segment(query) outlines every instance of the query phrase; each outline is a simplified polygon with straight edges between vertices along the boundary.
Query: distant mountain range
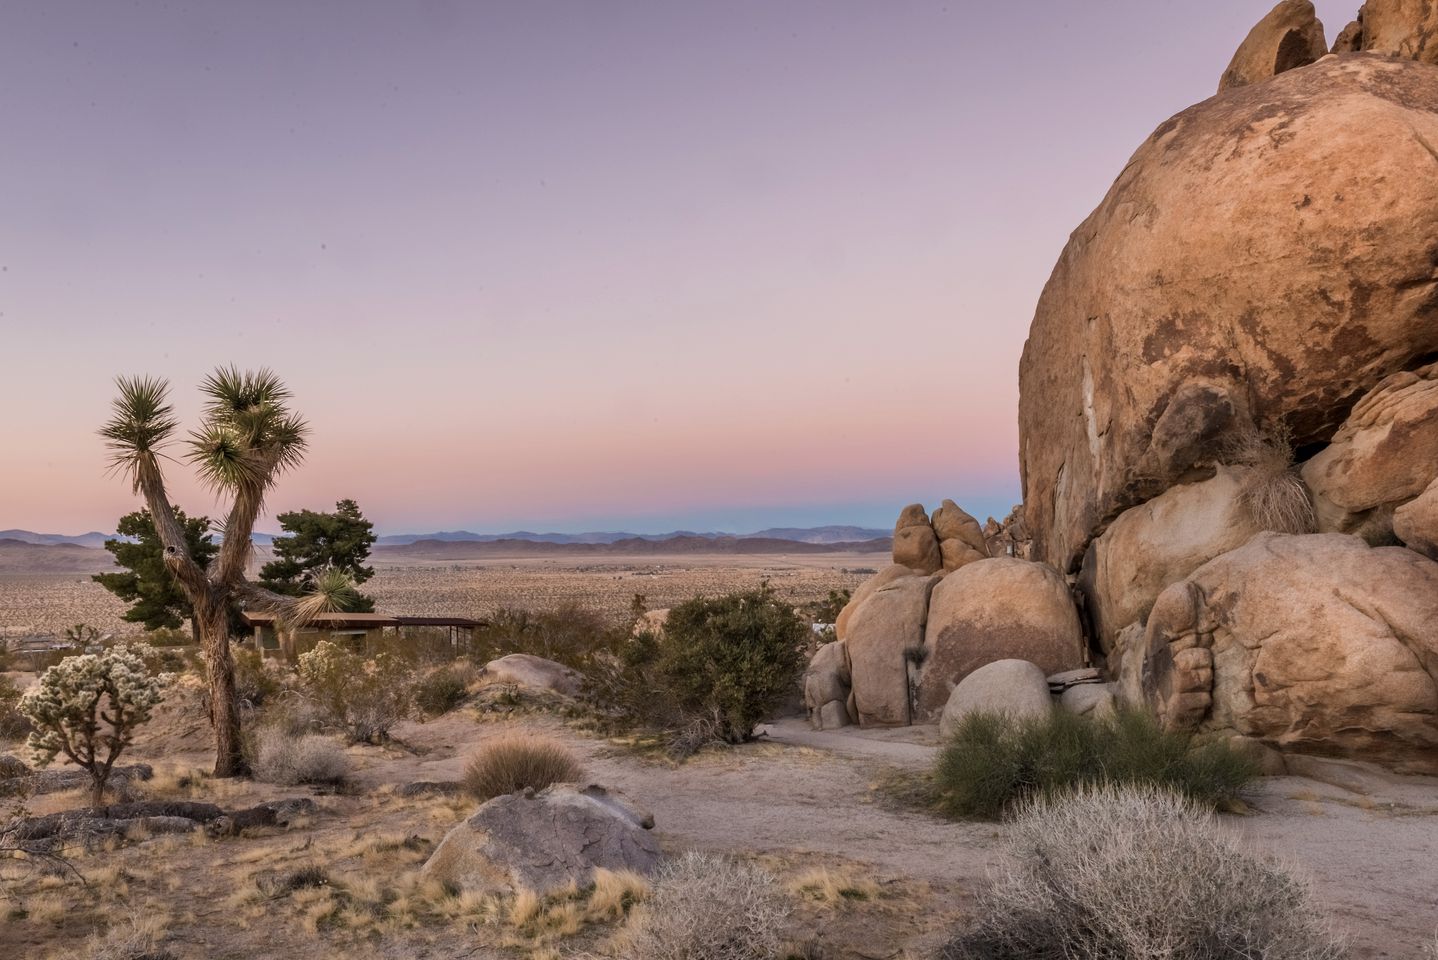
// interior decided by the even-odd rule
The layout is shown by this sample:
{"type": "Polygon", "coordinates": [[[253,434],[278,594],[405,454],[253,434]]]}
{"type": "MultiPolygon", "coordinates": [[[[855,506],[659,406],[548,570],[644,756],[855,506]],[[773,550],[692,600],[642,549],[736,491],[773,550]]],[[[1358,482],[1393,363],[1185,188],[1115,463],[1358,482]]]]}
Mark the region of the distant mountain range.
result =
{"type": "Polygon", "coordinates": [[[875,553],[888,552],[893,542],[888,536],[863,540],[818,543],[751,535],[742,537],[688,534],[679,534],[661,538],[631,537],[609,542],[562,542],[516,539],[456,540],[427,539],[405,544],[378,545],[373,554],[377,560],[395,559],[457,560],[490,557],[516,557],[596,555],[636,556],[702,554],[725,554],[748,555],[771,554],[875,553]]]}
{"type": "Polygon", "coordinates": [[[573,534],[520,531],[497,534],[482,534],[464,531],[417,534],[386,535],[377,538],[377,545],[388,546],[413,544],[423,541],[486,543],[504,541],[561,544],[612,544],[625,541],[669,541],[679,538],[754,540],[758,539],[781,540],[810,544],[831,544],[861,542],[890,536],[890,530],[843,525],[831,525],[809,528],[771,528],[748,534],[713,532],[704,533],[682,530],[659,534],[637,534],[629,532],[590,532],[573,534]]]}
{"type": "MultiPolygon", "coordinates": [[[[497,542],[522,542],[567,545],[603,545],[632,541],[663,542],[679,538],[709,540],[776,540],[815,545],[850,544],[890,537],[890,530],[843,525],[829,525],[809,528],[772,528],[748,534],[682,531],[648,535],[625,532],[593,532],[572,534],[520,531],[498,534],[484,534],[462,531],[381,536],[376,541],[378,546],[402,546],[426,541],[490,543],[497,542]]],[[[38,533],[18,529],[0,530],[0,538],[38,545],[73,545],[102,548],[106,540],[115,538],[113,534],[91,532],[75,536],[38,533]]],[[[276,535],[256,532],[251,538],[257,546],[270,546],[276,535]]]]}
{"type": "Polygon", "coordinates": [[[35,533],[27,530],[12,529],[8,530],[0,530],[0,540],[9,540],[38,545],[74,545],[98,548],[102,547],[107,539],[112,539],[115,535],[98,532],[91,532],[75,536],[35,533]]]}

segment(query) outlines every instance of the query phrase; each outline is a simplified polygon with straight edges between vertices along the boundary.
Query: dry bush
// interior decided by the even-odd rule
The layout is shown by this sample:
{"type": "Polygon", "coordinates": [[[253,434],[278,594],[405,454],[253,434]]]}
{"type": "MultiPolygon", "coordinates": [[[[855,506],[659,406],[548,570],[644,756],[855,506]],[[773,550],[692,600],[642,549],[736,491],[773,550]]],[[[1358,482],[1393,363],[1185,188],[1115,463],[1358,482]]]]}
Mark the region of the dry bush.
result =
{"type": "Polygon", "coordinates": [[[384,743],[391,727],[409,715],[412,702],[412,667],[405,659],[384,650],[371,660],[350,652],[327,640],[322,640],[310,651],[298,657],[298,674],[305,693],[335,721],[343,726],[352,742],[384,743]]]}
{"type": "Polygon", "coordinates": [[[314,734],[291,735],[276,727],[263,727],[254,734],[253,742],[252,769],[256,780],[279,785],[339,783],[349,774],[349,759],[340,746],[329,738],[314,734]]]}
{"type": "Polygon", "coordinates": [[[1182,960],[1337,960],[1345,952],[1311,902],[1306,883],[1276,863],[1256,857],[1218,826],[1213,816],[1175,793],[1151,787],[1097,786],[1052,799],[1037,798],[1023,806],[1010,828],[1007,844],[1011,864],[982,899],[979,921],[944,947],[942,960],[1146,960],[1168,956],[1182,960]]]}
{"type": "Polygon", "coordinates": [[[1244,469],[1240,501],[1260,529],[1287,534],[1311,533],[1316,529],[1317,521],[1311,495],[1293,463],[1293,450],[1285,430],[1278,428],[1266,435],[1252,427],[1239,432],[1230,439],[1224,452],[1224,461],[1244,469]]]}
{"type": "Polygon", "coordinates": [[[508,734],[484,743],[468,761],[463,778],[464,789],[477,800],[484,801],[528,788],[538,790],[555,783],[577,781],[582,775],[582,769],[573,754],[559,742],[547,737],[525,734],[508,734]]]}
{"type": "Polygon", "coordinates": [[[770,960],[779,956],[782,943],[781,928],[790,910],[775,879],[763,869],[722,857],[692,851],[663,863],[654,881],[654,894],[631,915],[622,955],[633,960],[770,960]]]}
{"type": "Polygon", "coordinates": [[[80,949],[67,955],[67,960],[173,960],[175,954],[164,947],[165,925],[161,919],[153,916],[143,916],[138,912],[132,912],[123,922],[110,925],[106,930],[91,935],[80,949]]]}
{"type": "Polygon", "coordinates": [[[22,739],[29,735],[33,728],[29,720],[18,708],[22,692],[10,677],[0,674],[0,742],[22,739]]]}

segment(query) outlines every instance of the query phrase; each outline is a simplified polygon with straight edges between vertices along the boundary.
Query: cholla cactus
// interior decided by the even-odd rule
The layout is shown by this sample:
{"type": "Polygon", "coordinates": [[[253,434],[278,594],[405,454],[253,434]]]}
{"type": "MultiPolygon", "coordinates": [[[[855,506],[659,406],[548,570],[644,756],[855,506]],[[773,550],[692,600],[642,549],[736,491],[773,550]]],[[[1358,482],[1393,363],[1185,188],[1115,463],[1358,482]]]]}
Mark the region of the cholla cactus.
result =
{"type": "Polygon", "coordinates": [[[100,807],[106,782],[119,755],[131,743],[136,729],[150,718],[151,711],[161,700],[166,678],[151,676],[145,665],[146,645],[119,645],[100,653],[68,657],[44,672],[36,686],[23,695],[19,707],[35,728],[26,741],[39,766],[46,766],[60,753],[91,774],[93,806],[100,807]]]}

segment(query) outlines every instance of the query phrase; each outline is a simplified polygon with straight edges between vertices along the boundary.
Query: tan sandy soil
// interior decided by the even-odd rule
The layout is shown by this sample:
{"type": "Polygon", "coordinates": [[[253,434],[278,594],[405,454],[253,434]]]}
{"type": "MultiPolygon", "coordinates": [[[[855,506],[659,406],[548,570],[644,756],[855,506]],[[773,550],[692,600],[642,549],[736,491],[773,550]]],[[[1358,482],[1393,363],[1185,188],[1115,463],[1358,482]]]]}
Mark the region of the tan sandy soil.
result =
{"type": "MultiPolygon", "coordinates": [[[[594,948],[610,935],[613,924],[589,927],[559,942],[520,934],[493,915],[495,908],[403,900],[384,923],[340,911],[339,920],[326,920],[341,889],[364,903],[377,886],[413,887],[416,870],[434,844],[473,807],[464,801],[398,799],[392,788],[415,780],[455,780],[474,745],[514,727],[551,733],[581,756],[589,778],[621,791],[653,813],[666,851],[698,848],[758,859],[787,881],[816,866],[873,882],[873,897],[829,904],[801,898],[789,932],[798,942],[818,944],[814,957],[925,957],[970,910],[996,860],[1002,825],[950,823],[900,807],[875,788],[894,769],[921,770],[932,762],[937,734],[931,726],[897,731],[814,733],[798,718],[772,723],[760,743],[702,754],[679,766],[648,758],[619,743],[583,734],[543,714],[484,720],[466,707],[437,720],[400,725],[392,747],[353,747],[354,786],[340,795],[317,794],[320,811],[311,824],[200,845],[187,838],[160,838],[81,860],[92,887],[2,874],[11,906],[0,926],[0,956],[43,956],[60,945],[73,945],[102,920],[131,912],[165,918],[172,950],[182,957],[263,957],[300,954],[405,957],[554,957],[543,949],[594,948]],[[329,871],[335,888],[266,899],[256,893],[263,877],[313,863],[329,871]]],[[[1258,850],[1286,859],[1313,877],[1318,897],[1353,941],[1356,960],[1415,958],[1438,926],[1433,897],[1438,870],[1438,780],[1385,776],[1357,767],[1335,766],[1324,779],[1275,778],[1260,784],[1251,815],[1223,819],[1258,850]]],[[[134,756],[170,770],[207,766],[206,729],[192,706],[168,711],[134,749],[134,756]]],[[[309,791],[246,783],[208,783],[197,792],[229,807],[309,791]]],[[[81,802],[71,796],[44,798],[37,811],[81,802]]]]}
{"type": "MultiPolygon", "coordinates": [[[[376,577],[363,586],[382,612],[404,615],[446,615],[484,617],[505,606],[542,610],[573,602],[617,615],[627,611],[635,593],[644,594],[651,609],[666,607],[699,594],[712,595],[754,587],[767,578],[782,597],[796,604],[823,599],[831,589],[852,589],[890,560],[885,553],[737,557],[733,555],[697,555],[667,558],[521,558],[437,563],[433,561],[375,561],[376,577]]],[[[135,626],[120,619],[127,606],[83,574],[27,573],[0,569],[0,632],[54,633],[81,621],[107,632],[135,632],[135,626]]]]}

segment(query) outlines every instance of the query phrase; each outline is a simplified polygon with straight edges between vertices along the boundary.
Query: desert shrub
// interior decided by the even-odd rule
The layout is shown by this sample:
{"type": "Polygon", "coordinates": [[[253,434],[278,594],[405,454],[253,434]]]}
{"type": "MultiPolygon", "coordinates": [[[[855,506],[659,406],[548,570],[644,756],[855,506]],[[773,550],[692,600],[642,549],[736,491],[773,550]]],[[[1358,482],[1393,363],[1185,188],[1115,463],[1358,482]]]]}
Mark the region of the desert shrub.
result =
{"type": "Polygon", "coordinates": [[[941,752],[933,774],[940,810],[954,817],[997,819],[1011,806],[1036,796],[1051,796],[1080,786],[1104,783],[1145,784],[1170,788],[1196,802],[1211,807],[1234,801],[1259,772],[1254,761],[1221,742],[1197,743],[1189,733],[1165,731],[1151,715],[1137,709],[1122,708],[1109,717],[1088,718],[1057,709],[1044,716],[1017,719],[1005,714],[973,713],[964,718],[941,752]]]}
{"type": "Polygon", "coordinates": [[[372,659],[366,659],[326,640],[318,643],[315,648],[299,657],[298,676],[305,694],[333,720],[344,728],[352,742],[381,742],[387,739],[390,729],[409,714],[412,702],[412,676],[409,664],[394,654],[383,652],[372,659]]]}
{"type": "Polygon", "coordinates": [[[632,620],[610,620],[600,612],[574,604],[566,604],[552,611],[534,611],[510,608],[501,609],[490,618],[488,624],[476,632],[474,657],[481,662],[512,653],[524,653],[555,661],[585,673],[596,656],[618,649],[629,636],[632,620]]]}
{"type": "Polygon", "coordinates": [[[0,675],[0,741],[15,740],[28,736],[32,729],[30,722],[20,709],[21,692],[11,677],[0,675]]]}
{"type": "Polygon", "coordinates": [[[39,766],[47,766],[60,753],[91,774],[93,806],[100,807],[111,770],[122,751],[131,744],[137,728],[149,720],[152,709],[161,702],[165,681],[150,674],[145,664],[146,647],[118,645],[99,653],[68,657],[42,674],[37,684],[23,695],[18,707],[34,728],[26,741],[39,766]]]}
{"type": "Polygon", "coordinates": [[[433,717],[442,715],[459,706],[468,696],[468,684],[473,673],[454,665],[432,668],[414,683],[414,703],[427,716],[433,717]]]}
{"type": "Polygon", "coordinates": [[[330,738],[315,734],[291,735],[277,727],[264,727],[256,731],[251,740],[251,768],[257,780],[280,785],[341,783],[349,773],[349,760],[341,747],[330,738]]]}
{"type": "Polygon", "coordinates": [[[196,645],[197,641],[191,632],[175,628],[163,627],[146,632],[144,641],[153,648],[180,647],[196,645]]]}
{"type": "Polygon", "coordinates": [[[543,736],[513,734],[499,737],[482,744],[466,765],[463,778],[464,789],[476,799],[482,801],[528,788],[538,790],[555,783],[577,781],[582,775],[582,769],[573,754],[559,742],[543,736]]]}
{"type": "Polygon", "coordinates": [[[767,585],[757,590],[735,593],[714,599],[696,598],[672,608],[662,633],[649,641],[654,660],[649,674],[659,687],[650,696],[683,714],[686,728],[698,722],[712,722],[714,737],[734,744],[748,739],[758,722],[794,689],[803,667],[803,649],[811,631],[790,605],[777,599],[767,585]]]}
{"type": "Polygon", "coordinates": [[[830,589],[825,599],[811,602],[804,606],[803,611],[808,618],[815,624],[835,624],[839,614],[851,599],[851,591],[847,589],[834,590],[830,589]]]}
{"type": "Polygon", "coordinates": [[[780,956],[782,941],[781,928],[789,913],[787,903],[775,879],[762,869],[722,857],[691,851],[663,863],[654,879],[654,891],[649,900],[631,912],[624,955],[635,960],[771,960],[780,956]]]}
{"type": "Polygon", "coordinates": [[[1176,793],[1155,786],[1089,786],[1056,798],[1036,797],[1020,806],[1005,841],[1011,863],[981,900],[979,920],[944,947],[942,960],[1148,960],[1159,957],[1181,960],[1335,960],[1344,953],[1311,902],[1306,883],[1275,863],[1256,857],[1217,825],[1211,813],[1176,793]]]}
{"type": "Polygon", "coordinates": [[[234,679],[237,699],[258,707],[271,700],[285,689],[279,673],[269,667],[261,654],[256,650],[238,649],[232,652],[235,666],[234,679]]]}

